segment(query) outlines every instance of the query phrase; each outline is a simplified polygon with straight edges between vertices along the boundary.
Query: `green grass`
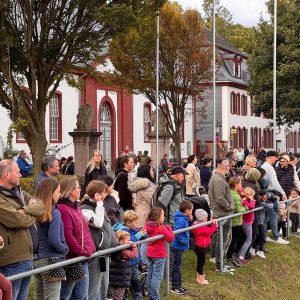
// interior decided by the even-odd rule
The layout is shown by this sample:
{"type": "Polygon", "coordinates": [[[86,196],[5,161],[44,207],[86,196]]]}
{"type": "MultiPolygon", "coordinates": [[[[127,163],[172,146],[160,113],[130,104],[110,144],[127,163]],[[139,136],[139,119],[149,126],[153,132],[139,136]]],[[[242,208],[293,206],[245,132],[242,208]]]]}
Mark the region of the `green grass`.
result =
{"type": "MultiPolygon", "coordinates": [[[[290,238],[290,245],[279,245],[271,243],[266,244],[268,251],[266,259],[256,258],[247,265],[241,268],[236,268],[235,275],[225,274],[221,274],[214,271],[214,265],[207,260],[205,267],[206,278],[208,279],[210,284],[206,286],[199,285],[195,282],[196,276],[195,265],[196,267],[196,257],[193,251],[187,251],[184,256],[183,277],[183,286],[190,290],[189,295],[181,296],[170,294],[169,298],[166,295],[164,281],[161,290],[162,299],[176,299],[189,300],[193,299],[232,300],[248,300],[252,299],[259,300],[279,300],[284,299],[295,300],[300,299],[299,293],[300,281],[300,238],[290,238]]],[[[32,285],[29,300],[33,299],[33,287],[32,285]]]]}

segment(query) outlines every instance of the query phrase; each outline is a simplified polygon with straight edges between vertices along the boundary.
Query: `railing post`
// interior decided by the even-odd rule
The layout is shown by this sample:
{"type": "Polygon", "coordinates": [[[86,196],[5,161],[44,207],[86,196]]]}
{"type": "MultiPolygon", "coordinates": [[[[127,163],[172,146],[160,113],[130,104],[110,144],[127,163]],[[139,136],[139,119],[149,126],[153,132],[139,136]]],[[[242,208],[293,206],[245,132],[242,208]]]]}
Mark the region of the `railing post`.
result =
{"type": "Polygon", "coordinates": [[[166,273],[165,271],[166,277],[166,296],[169,297],[170,293],[170,246],[168,242],[166,242],[167,257],[166,258],[166,273]]]}
{"type": "Polygon", "coordinates": [[[289,224],[290,216],[289,207],[287,206],[288,211],[287,216],[287,222],[286,220],[287,224],[287,240],[289,237],[289,224]]]}
{"type": "Polygon", "coordinates": [[[220,272],[222,273],[224,270],[224,253],[223,248],[224,250],[223,244],[224,240],[223,242],[223,222],[225,221],[220,221],[219,223],[220,243],[219,242],[220,246],[220,272]]]}

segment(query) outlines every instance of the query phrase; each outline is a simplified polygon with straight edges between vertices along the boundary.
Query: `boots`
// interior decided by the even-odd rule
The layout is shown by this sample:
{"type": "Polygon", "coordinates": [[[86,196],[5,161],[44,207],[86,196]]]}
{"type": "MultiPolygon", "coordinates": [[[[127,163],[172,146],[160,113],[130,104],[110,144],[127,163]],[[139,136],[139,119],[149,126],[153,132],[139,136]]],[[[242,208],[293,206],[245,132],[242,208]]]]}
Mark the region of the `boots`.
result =
{"type": "Polygon", "coordinates": [[[200,284],[205,285],[209,284],[210,283],[206,280],[205,279],[205,275],[201,275],[197,273],[197,277],[196,282],[200,284]]]}

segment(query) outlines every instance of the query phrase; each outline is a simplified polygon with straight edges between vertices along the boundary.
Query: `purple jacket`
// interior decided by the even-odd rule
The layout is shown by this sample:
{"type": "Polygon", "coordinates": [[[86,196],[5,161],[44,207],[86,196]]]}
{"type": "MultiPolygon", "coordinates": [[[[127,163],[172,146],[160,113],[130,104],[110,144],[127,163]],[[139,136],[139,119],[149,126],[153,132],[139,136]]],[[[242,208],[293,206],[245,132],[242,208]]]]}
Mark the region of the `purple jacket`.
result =
{"type": "Polygon", "coordinates": [[[89,230],[88,225],[85,220],[79,207],[78,202],[73,202],[66,198],[63,198],[58,201],[57,207],[61,214],[61,218],[64,226],[64,234],[66,242],[69,248],[69,252],[66,257],[67,259],[80,256],[89,256],[96,251],[94,243],[89,230]],[[82,250],[82,238],[84,238],[83,246],[82,250]],[[81,235],[83,230],[83,236],[81,235]]]}

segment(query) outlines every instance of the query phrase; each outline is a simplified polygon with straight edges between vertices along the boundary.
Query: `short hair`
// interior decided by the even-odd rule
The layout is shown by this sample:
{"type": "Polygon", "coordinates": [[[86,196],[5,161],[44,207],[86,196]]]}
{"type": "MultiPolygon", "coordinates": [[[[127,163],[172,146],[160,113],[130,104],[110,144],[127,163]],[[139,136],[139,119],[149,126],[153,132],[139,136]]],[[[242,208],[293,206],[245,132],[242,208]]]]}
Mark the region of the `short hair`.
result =
{"type": "Polygon", "coordinates": [[[47,156],[43,157],[43,158],[41,162],[41,169],[42,171],[46,171],[53,167],[54,166],[54,162],[59,160],[54,156],[47,156]]]}
{"type": "Polygon", "coordinates": [[[146,149],[144,152],[145,155],[148,155],[148,151],[146,149]]]}
{"type": "Polygon", "coordinates": [[[241,181],[240,177],[231,177],[228,182],[228,184],[230,188],[230,189],[234,189],[236,185],[240,183],[241,181]]]}
{"type": "Polygon", "coordinates": [[[222,165],[223,161],[228,161],[228,159],[226,158],[221,158],[223,159],[218,159],[216,162],[217,166],[220,165],[222,165]]]}
{"type": "Polygon", "coordinates": [[[205,165],[206,165],[213,160],[211,159],[213,158],[207,157],[202,159],[202,164],[205,165]]]}
{"type": "Polygon", "coordinates": [[[4,174],[4,173],[9,172],[11,172],[12,168],[12,167],[15,162],[14,160],[5,159],[5,160],[0,161],[0,178],[2,178],[4,174]]]}
{"type": "Polygon", "coordinates": [[[112,177],[107,175],[102,175],[104,176],[100,176],[99,179],[100,180],[104,182],[108,187],[112,186],[114,181],[112,177]]]}
{"type": "Polygon", "coordinates": [[[181,202],[179,208],[180,212],[184,213],[187,210],[193,209],[193,204],[189,201],[185,200],[181,202]]]}
{"type": "Polygon", "coordinates": [[[131,210],[128,210],[124,212],[123,220],[125,225],[128,223],[131,223],[135,221],[140,219],[138,215],[135,211],[131,210]]]}
{"type": "Polygon", "coordinates": [[[197,155],[193,154],[188,156],[187,161],[188,163],[192,163],[193,159],[194,160],[196,156],[197,155]]]}

